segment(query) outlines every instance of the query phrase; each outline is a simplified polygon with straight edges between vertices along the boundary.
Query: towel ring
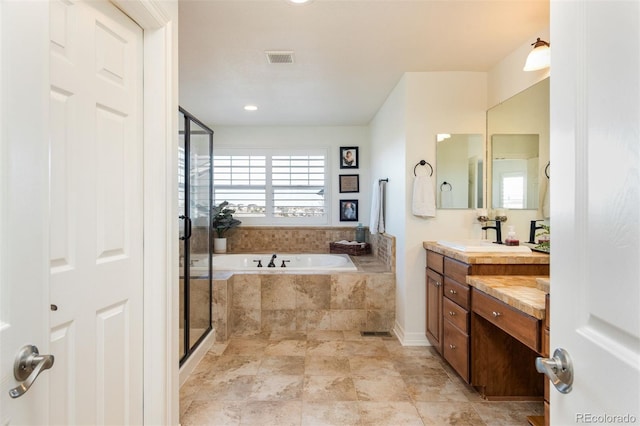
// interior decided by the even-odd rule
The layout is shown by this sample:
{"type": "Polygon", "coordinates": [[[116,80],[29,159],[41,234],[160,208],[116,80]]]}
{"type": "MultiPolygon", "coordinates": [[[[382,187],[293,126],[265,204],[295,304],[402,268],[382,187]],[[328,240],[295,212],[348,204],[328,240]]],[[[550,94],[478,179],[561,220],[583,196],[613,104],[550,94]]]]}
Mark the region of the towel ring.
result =
{"type": "Polygon", "coordinates": [[[416,171],[416,169],[418,166],[419,165],[423,166],[428,165],[430,169],[430,175],[428,176],[432,176],[433,174],[433,169],[431,165],[427,162],[424,160],[420,160],[420,162],[415,165],[414,168],[414,176],[417,176],[416,171]]]}
{"type": "Polygon", "coordinates": [[[545,168],[544,172],[548,180],[550,177],[549,170],[550,166],[550,162],[548,162],[545,168]]]}
{"type": "Polygon", "coordinates": [[[444,193],[443,188],[446,188],[448,185],[448,192],[452,191],[452,185],[449,183],[445,181],[440,185],[440,191],[444,193]]]}

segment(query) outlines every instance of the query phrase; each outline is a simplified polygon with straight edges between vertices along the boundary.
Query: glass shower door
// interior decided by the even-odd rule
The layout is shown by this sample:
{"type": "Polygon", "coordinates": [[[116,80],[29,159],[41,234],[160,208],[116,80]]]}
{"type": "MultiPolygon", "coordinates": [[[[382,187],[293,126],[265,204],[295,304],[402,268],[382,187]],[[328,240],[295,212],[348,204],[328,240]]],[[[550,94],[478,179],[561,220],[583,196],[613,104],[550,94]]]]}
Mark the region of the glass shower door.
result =
{"type": "Polygon", "coordinates": [[[213,131],[181,108],[180,113],[179,166],[179,200],[180,246],[180,333],[180,363],[182,364],[212,329],[212,297],[211,248],[212,230],[210,225],[212,202],[212,174],[211,163],[213,144],[213,131]]]}

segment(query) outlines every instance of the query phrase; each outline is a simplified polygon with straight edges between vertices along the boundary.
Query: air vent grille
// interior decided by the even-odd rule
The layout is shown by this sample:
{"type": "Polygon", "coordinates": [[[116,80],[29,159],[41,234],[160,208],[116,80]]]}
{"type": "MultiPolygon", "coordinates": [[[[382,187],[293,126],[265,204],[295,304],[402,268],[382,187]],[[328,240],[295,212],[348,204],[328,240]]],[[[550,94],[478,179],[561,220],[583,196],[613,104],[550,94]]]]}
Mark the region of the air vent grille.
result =
{"type": "Polygon", "coordinates": [[[266,51],[267,60],[271,64],[290,64],[294,63],[293,51],[266,51]]]}

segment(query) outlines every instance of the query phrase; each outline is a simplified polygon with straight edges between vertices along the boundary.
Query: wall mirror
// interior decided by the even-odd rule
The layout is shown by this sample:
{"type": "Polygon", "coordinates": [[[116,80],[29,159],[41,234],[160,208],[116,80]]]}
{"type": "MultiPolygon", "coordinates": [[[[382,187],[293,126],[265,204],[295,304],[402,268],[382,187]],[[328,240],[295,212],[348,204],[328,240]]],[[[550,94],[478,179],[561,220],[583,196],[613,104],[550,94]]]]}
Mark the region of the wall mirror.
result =
{"type": "Polygon", "coordinates": [[[443,209],[475,209],[483,206],[484,147],[482,134],[438,134],[436,145],[436,195],[437,207],[443,209]]]}
{"type": "Polygon", "coordinates": [[[491,203],[492,208],[519,209],[538,209],[545,194],[547,186],[547,176],[545,172],[549,159],[549,78],[546,78],[502,103],[490,109],[487,114],[487,133],[490,141],[487,145],[487,156],[489,160],[487,166],[487,196],[491,203]]]}

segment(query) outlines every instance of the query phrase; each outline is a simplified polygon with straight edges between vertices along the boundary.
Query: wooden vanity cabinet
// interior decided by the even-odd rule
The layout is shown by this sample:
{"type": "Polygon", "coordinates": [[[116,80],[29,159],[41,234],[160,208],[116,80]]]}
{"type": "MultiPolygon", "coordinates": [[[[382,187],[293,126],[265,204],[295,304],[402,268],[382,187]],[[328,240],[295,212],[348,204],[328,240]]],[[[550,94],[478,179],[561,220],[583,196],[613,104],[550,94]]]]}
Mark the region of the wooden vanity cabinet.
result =
{"type": "MultiPolygon", "coordinates": [[[[471,288],[466,282],[467,275],[549,275],[549,264],[519,263],[466,263],[444,254],[438,253],[425,247],[426,253],[426,337],[435,348],[459,375],[468,383],[472,384],[473,370],[473,364],[471,360],[472,349],[471,308],[471,288]]],[[[536,327],[537,333],[535,338],[528,335],[531,341],[532,348],[540,344],[540,327],[536,327]]]]}
{"type": "Polygon", "coordinates": [[[426,305],[427,309],[426,318],[426,336],[438,353],[442,354],[443,328],[442,320],[443,292],[443,255],[429,251],[427,255],[426,282],[426,305]]]}

